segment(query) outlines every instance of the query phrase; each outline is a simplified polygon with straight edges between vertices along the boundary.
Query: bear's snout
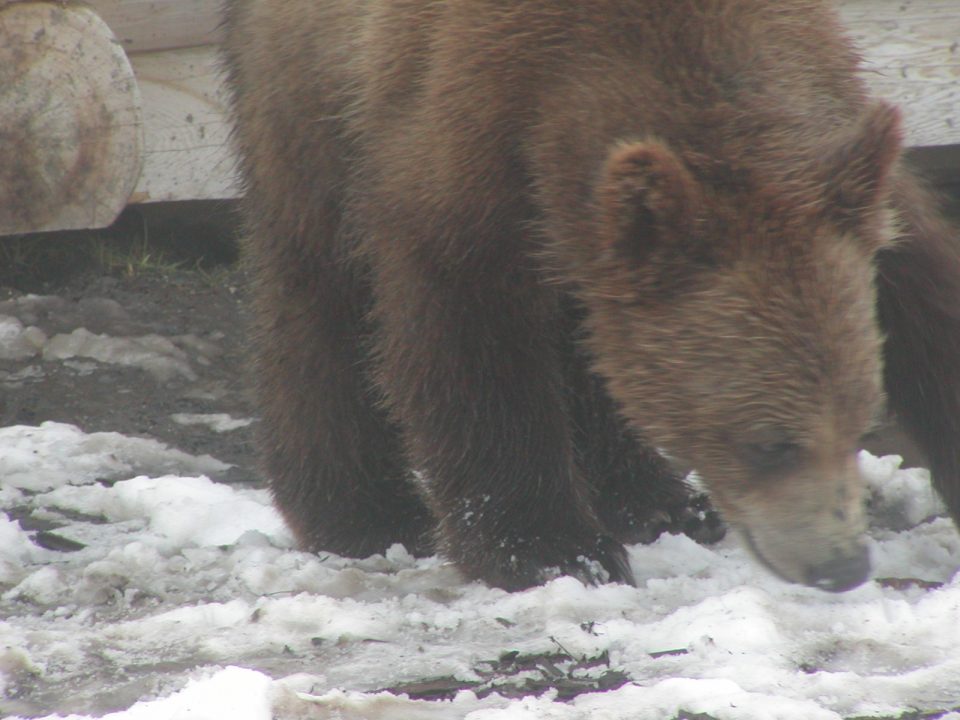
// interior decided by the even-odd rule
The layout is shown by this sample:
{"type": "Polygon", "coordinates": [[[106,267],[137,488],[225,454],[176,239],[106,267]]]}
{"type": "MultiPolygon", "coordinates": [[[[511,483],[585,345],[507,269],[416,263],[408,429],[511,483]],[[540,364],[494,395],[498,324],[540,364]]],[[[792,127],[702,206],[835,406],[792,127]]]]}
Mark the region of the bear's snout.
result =
{"type": "Polygon", "coordinates": [[[785,580],[830,592],[844,592],[862,584],[870,577],[871,561],[866,539],[865,484],[858,467],[855,455],[850,454],[840,461],[831,461],[828,455],[815,460],[782,477],[750,482],[743,494],[734,497],[726,493],[723,482],[715,483],[714,501],[723,516],[738,532],[746,546],[757,559],[776,575],[785,580]]]}
{"type": "Polygon", "coordinates": [[[856,588],[868,580],[872,567],[869,549],[862,541],[857,540],[845,547],[830,547],[821,542],[813,546],[815,560],[807,560],[804,548],[810,549],[810,545],[796,544],[792,551],[784,552],[784,546],[763,549],[763,541],[758,541],[748,529],[741,528],[741,535],[746,546],[757,560],[777,576],[786,581],[805,585],[829,592],[842,592],[856,588]]]}
{"type": "Polygon", "coordinates": [[[852,589],[862,584],[868,579],[871,569],[871,562],[868,548],[864,545],[858,545],[852,552],[840,554],[825,562],[811,567],[807,573],[806,584],[829,592],[841,592],[852,589]]]}

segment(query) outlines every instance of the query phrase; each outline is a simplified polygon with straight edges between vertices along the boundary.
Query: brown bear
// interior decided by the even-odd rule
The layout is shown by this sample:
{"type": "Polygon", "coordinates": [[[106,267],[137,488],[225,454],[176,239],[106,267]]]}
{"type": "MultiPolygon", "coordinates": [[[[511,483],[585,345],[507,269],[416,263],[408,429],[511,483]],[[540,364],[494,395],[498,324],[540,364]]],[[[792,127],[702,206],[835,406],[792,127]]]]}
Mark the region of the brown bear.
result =
{"type": "Polygon", "coordinates": [[[441,552],[472,577],[509,589],[524,588],[562,571],[589,581],[633,581],[624,546],[686,503],[687,491],[672,462],[698,469],[718,510],[766,565],[787,580],[836,591],[859,585],[868,577],[863,484],[855,462],[859,441],[888,407],[930,458],[934,481],[955,519],[960,519],[960,250],[919,183],[902,161],[899,113],[869,97],[858,75],[858,59],[828,3],[811,0],[445,0],[231,0],[225,22],[225,65],[232,94],[255,286],[256,366],[266,470],[277,504],[304,547],[362,557],[401,541],[414,553],[441,552]]]}

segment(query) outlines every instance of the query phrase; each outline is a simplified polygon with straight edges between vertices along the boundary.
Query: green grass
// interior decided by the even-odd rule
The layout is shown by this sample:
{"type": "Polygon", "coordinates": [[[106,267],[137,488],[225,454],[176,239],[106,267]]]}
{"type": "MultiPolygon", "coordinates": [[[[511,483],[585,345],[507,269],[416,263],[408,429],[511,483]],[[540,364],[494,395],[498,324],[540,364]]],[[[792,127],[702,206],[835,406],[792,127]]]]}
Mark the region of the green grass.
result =
{"type": "Polygon", "coordinates": [[[12,288],[26,292],[40,292],[68,284],[72,278],[90,274],[106,275],[118,277],[166,276],[185,271],[198,271],[213,284],[237,258],[237,247],[232,226],[204,223],[203,218],[165,217],[148,221],[140,212],[132,211],[124,214],[113,227],[102,230],[44,233],[0,238],[0,287],[12,288]]]}

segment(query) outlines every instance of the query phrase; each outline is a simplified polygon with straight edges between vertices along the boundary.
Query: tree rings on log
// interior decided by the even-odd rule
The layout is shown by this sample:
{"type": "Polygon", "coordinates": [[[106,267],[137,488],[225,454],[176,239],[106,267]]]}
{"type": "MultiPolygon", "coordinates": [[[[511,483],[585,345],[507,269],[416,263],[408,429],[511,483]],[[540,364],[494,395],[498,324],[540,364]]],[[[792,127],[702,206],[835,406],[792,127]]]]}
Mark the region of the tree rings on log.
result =
{"type": "Polygon", "coordinates": [[[5,4],[0,0],[0,235],[74,228],[90,228],[108,226],[124,207],[139,178],[143,152],[143,125],[139,90],[126,54],[104,22],[88,7],[55,3],[28,2],[5,4]]]}

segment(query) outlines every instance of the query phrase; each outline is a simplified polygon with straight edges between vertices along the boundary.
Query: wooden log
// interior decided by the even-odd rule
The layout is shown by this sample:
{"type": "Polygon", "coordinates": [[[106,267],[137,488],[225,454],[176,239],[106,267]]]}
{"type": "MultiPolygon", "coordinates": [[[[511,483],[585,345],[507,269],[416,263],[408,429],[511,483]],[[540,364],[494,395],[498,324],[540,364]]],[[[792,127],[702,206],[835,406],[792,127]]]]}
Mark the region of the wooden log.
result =
{"type": "Polygon", "coordinates": [[[0,5],[0,215],[0,235],[84,227],[99,227],[109,224],[125,206],[139,176],[143,147],[140,97],[130,64],[107,26],[90,8],[52,3],[30,2],[0,5]]]}
{"type": "Polygon", "coordinates": [[[112,29],[128,54],[215,44],[219,41],[220,0],[91,0],[90,5],[112,29]]]}

